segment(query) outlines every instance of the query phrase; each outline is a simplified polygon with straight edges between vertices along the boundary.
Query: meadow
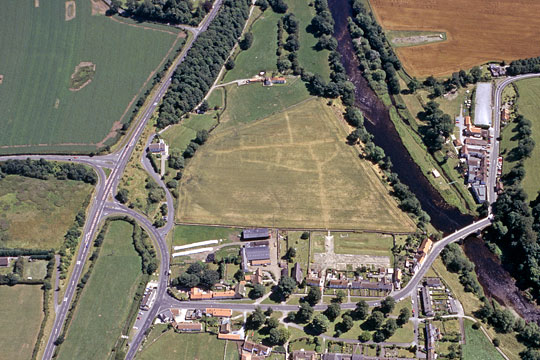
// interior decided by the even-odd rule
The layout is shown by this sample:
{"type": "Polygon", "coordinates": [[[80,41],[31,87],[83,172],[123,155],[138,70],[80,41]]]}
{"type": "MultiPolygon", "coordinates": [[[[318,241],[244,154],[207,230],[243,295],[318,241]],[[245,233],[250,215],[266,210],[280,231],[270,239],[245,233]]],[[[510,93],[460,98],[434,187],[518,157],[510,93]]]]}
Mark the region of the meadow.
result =
{"type": "Polygon", "coordinates": [[[167,331],[160,335],[153,332],[164,331],[157,327],[150,335],[150,338],[154,337],[155,342],[149,342],[143,350],[138,356],[139,359],[144,360],[158,359],[167,360],[186,359],[209,360],[219,359],[228,360],[235,360],[239,358],[237,347],[235,342],[230,342],[218,340],[216,336],[208,333],[194,334],[179,334],[172,331],[167,331]]]}
{"type": "Polygon", "coordinates": [[[540,26],[540,19],[537,15],[540,11],[540,3],[533,0],[504,0],[489,3],[481,0],[460,0],[450,1],[436,0],[427,2],[420,0],[403,0],[398,2],[382,0],[371,0],[370,2],[379,23],[386,30],[431,31],[446,32],[447,40],[422,46],[404,47],[396,48],[396,52],[410,76],[426,77],[430,75],[444,76],[461,69],[466,69],[493,60],[509,60],[532,57],[540,55],[540,48],[529,45],[537,41],[537,30],[540,26]]]}
{"type": "Polygon", "coordinates": [[[30,359],[35,345],[43,315],[42,310],[43,295],[39,285],[18,285],[13,287],[7,286],[0,286],[0,299],[2,299],[2,306],[0,309],[0,346],[2,350],[0,357],[7,359],[30,359]]]}
{"type": "Polygon", "coordinates": [[[224,239],[223,243],[226,243],[238,237],[240,233],[239,229],[225,228],[207,226],[175,225],[173,233],[173,245],[176,246],[185,245],[203,241],[224,239]]]}
{"type": "Polygon", "coordinates": [[[64,1],[40,1],[37,8],[34,1],[21,1],[10,0],[1,2],[0,11],[5,16],[0,25],[0,42],[4,51],[0,73],[4,77],[0,87],[0,106],[3,110],[0,138],[0,154],[30,151],[34,152],[91,151],[104,144],[110,144],[120,125],[129,119],[128,110],[147,82],[173,48],[181,45],[184,34],[177,30],[143,26],[96,14],[89,0],[76,2],[75,18],[66,22],[64,1]],[[86,62],[95,64],[95,73],[89,83],[78,91],[70,90],[71,77],[78,65],[86,62]]]}
{"type": "MultiPolygon", "coordinates": [[[[526,174],[522,182],[522,186],[528,195],[530,200],[534,200],[540,190],[540,179],[537,174],[540,174],[540,115],[539,111],[540,97],[540,79],[526,79],[516,83],[519,94],[517,105],[518,113],[522,115],[532,122],[532,137],[536,145],[530,157],[526,159],[524,163],[526,174]]],[[[507,136],[511,133],[506,132],[507,136]]],[[[512,136],[516,133],[512,133],[512,136]]]]}
{"type": "Polygon", "coordinates": [[[76,215],[82,208],[83,204],[93,191],[93,187],[80,181],[51,179],[43,180],[13,175],[9,175],[0,180],[0,233],[0,246],[44,249],[57,248],[63,243],[63,237],[74,221],[76,215]]]}
{"type": "Polygon", "coordinates": [[[359,158],[358,150],[345,144],[346,131],[335,113],[336,109],[328,107],[322,99],[312,99],[286,109],[262,120],[243,124],[246,118],[238,118],[226,127],[218,127],[206,143],[195,155],[186,168],[181,182],[177,218],[185,222],[254,226],[320,228],[384,229],[388,231],[408,231],[414,228],[413,222],[398,208],[396,203],[370,163],[359,158]]]}
{"type": "Polygon", "coordinates": [[[133,225],[123,221],[115,221],[110,223],[109,228],[104,240],[100,253],[89,280],[86,284],[76,309],[65,340],[60,349],[58,359],[106,359],[120,335],[125,323],[136,288],[142,275],[141,270],[141,259],[134,247],[132,241],[133,225]]]}
{"type": "Polygon", "coordinates": [[[462,345],[463,357],[465,359],[490,360],[503,359],[489,339],[485,335],[480,329],[476,330],[472,328],[473,322],[469,320],[464,320],[465,324],[466,344],[462,345]]]}
{"type": "Polygon", "coordinates": [[[388,256],[392,256],[391,250],[393,246],[393,237],[390,235],[371,233],[333,233],[334,237],[334,249],[335,253],[340,254],[367,255],[388,256]]]}

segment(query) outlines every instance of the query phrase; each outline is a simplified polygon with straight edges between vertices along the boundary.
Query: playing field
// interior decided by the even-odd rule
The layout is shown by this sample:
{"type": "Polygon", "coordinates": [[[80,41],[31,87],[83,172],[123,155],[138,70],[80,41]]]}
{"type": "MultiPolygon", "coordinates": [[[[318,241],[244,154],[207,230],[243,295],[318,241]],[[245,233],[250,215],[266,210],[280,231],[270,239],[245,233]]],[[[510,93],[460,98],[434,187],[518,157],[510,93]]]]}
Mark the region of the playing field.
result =
{"type": "Polygon", "coordinates": [[[173,239],[173,245],[176,246],[186,245],[209,240],[224,240],[220,243],[226,243],[239,238],[240,233],[239,229],[204,226],[180,225],[174,226],[173,239]]]}
{"type": "Polygon", "coordinates": [[[111,141],[121,124],[129,119],[128,107],[165,57],[171,48],[181,44],[178,30],[160,30],[131,23],[123,23],[118,19],[95,14],[91,0],[79,0],[73,3],[76,11],[67,13],[65,1],[40,1],[37,8],[34,1],[7,0],[0,2],[0,13],[4,14],[0,25],[0,42],[3,54],[0,74],[4,76],[0,88],[0,105],[3,115],[0,121],[0,153],[8,153],[28,151],[57,151],[96,150],[96,145],[111,141]],[[95,74],[76,74],[76,66],[87,63],[95,67],[95,74]]]}
{"type": "Polygon", "coordinates": [[[132,243],[133,225],[123,221],[113,221],[109,226],[99,257],[78,304],[65,340],[60,349],[59,359],[106,359],[117,340],[120,336],[141,274],[141,260],[132,243]]]}
{"type": "Polygon", "coordinates": [[[466,344],[462,347],[464,359],[487,360],[492,360],[503,359],[503,358],[490,341],[480,329],[476,330],[472,328],[473,321],[468,320],[464,320],[465,324],[466,344]]]}
{"type": "Polygon", "coordinates": [[[261,120],[245,124],[239,119],[236,126],[215,129],[208,141],[188,164],[181,183],[177,217],[184,222],[254,226],[322,228],[384,229],[388,231],[408,231],[414,228],[412,221],[397,207],[396,203],[378,177],[370,163],[359,158],[357,150],[345,144],[346,131],[334,112],[323,100],[313,98],[261,120]]]}
{"type": "Polygon", "coordinates": [[[438,0],[402,0],[398,1],[378,0],[370,0],[371,4],[381,25],[387,30],[410,30],[446,32],[447,41],[418,46],[396,48],[397,53],[407,71],[414,76],[444,75],[492,60],[509,60],[540,55],[540,48],[529,45],[537,42],[540,19],[537,15],[540,11],[540,2],[533,0],[502,0],[494,2],[488,2],[481,0],[456,0],[452,1],[438,0]]]}
{"type": "Polygon", "coordinates": [[[1,349],[0,357],[3,359],[30,359],[34,348],[43,316],[42,309],[43,295],[39,285],[18,285],[13,287],[7,286],[0,286],[0,298],[2,302],[0,309],[0,345],[1,349]]]}
{"type": "MultiPolygon", "coordinates": [[[[534,200],[540,190],[540,179],[538,175],[540,172],[540,87],[540,79],[526,79],[516,83],[519,94],[519,97],[517,102],[518,112],[532,122],[532,137],[536,144],[531,156],[524,162],[526,173],[525,177],[522,182],[522,186],[529,196],[529,200],[534,200]]],[[[515,133],[510,133],[506,132],[506,136],[514,136],[515,133]]]]}
{"type": "Polygon", "coordinates": [[[335,253],[340,254],[369,255],[390,256],[392,255],[391,250],[393,246],[393,237],[390,235],[371,233],[333,233],[334,237],[334,249],[335,253]]]}
{"type": "Polygon", "coordinates": [[[0,236],[0,246],[11,247],[34,248],[47,249],[59,247],[65,234],[74,221],[76,215],[94,188],[90,185],[80,181],[51,179],[43,180],[13,175],[9,175],[0,180],[0,236]]]}

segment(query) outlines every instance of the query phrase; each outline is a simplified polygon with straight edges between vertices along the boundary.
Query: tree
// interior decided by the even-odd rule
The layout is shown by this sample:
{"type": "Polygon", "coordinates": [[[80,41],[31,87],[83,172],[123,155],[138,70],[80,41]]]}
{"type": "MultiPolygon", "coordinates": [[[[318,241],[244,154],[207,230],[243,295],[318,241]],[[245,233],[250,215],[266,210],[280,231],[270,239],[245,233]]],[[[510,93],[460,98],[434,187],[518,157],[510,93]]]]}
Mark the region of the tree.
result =
{"type": "Polygon", "coordinates": [[[277,318],[273,317],[269,317],[266,321],[266,325],[271,329],[276,328],[279,326],[279,320],[277,318]]]}
{"type": "Polygon", "coordinates": [[[117,13],[122,4],[120,0],[111,0],[110,5],[110,12],[113,14],[117,13]]]}
{"type": "Polygon", "coordinates": [[[205,270],[203,274],[200,279],[200,285],[205,288],[209,289],[215,284],[219,281],[220,277],[218,272],[214,270],[205,270]]]}
{"type": "Polygon", "coordinates": [[[402,326],[408,323],[410,316],[411,318],[411,313],[409,309],[407,308],[402,308],[400,311],[400,313],[397,320],[398,325],[402,326]]]}
{"type": "Polygon", "coordinates": [[[309,233],[308,231],[304,231],[301,236],[301,239],[305,240],[309,239],[309,233]]]}
{"type": "Polygon", "coordinates": [[[178,279],[178,285],[185,288],[190,288],[194,287],[198,285],[200,281],[199,276],[195,274],[191,274],[186,272],[181,275],[178,279]]]}
{"type": "Polygon", "coordinates": [[[240,269],[239,269],[235,272],[234,277],[238,282],[245,280],[245,276],[243,271],[240,269]]]}
{"type": "Polygon", "coordinates": [[[420,82],[415,78],[413,78],[407,85],[410,93],[414,93],[420,86],[420,82]]]}
{"type": "Polygon", "coordinates": [[[295,322],[300,323],[306,323],[310,321],[313,315],[314,310],[313,309],[310,305],[306,303],[302,303],[294,318],[295,322]]]}
{"type": "Polygon", "coordinates": [[[209,105],[207,101],[208,100],[203,100],[201,104],[198,109],[201,113],[205,113],[209,109],[209,105]]]}
{"type": "Polygon", "coordinates": [[[235,65],[235,63],[233,59],[231,57],[230,60],[229,58],[225,64],[225,68],[228,70],[230,70],[234,69],[235,65]]]}
{"type": "Polygon", "coordinates": [[[194,141],[200,145],[203,145],[207,140],[209,136],[209,134],[207,130],[204,129],[202,130],[197,131],[195,140],[194,141]]]}
{"type": "Polygon", "coordinates": [[[268,340],[272,345],[282,345],[286,343],[290,336],[290,334],[288,330],[284,328],[273,328],[269,331],[269,335],[268,340]]]}
{"type": "Polygon", "coordinates": [[[379,329],[382,325],[384,321],[384,316],[382,312],[378,311],[373,311],[366,321],[367,325],[373,330],[375,330],[379,329]]]}
{"type": "Polygon", "coordinates": [[[169,167],[170,167],[177,170],[182,169],[183,169],[185,165],[185,161],[183,156],[182,155],[179,150],[175,149],[173,150],[172,150],[169,156],[168,163],[169,167]]]}
{"type": "Polygon", "coordinates": [[[344,315],[342,319],[341,326],[340,326],[343,332],[346,332],[350,330],[354,325],[354,323],[352,317],[348,315],[344,315]]]}
{"type": "Polygon", "coordinates": [[[383,331],[384,331],[386,338],[388,338],[392,336],[395,332],[398,327],[395,319],[390,318],[390,319],[387,320],[383,327],[383,331]]]}
{"type": "Polygon", "coordinates": [[[293,247],[289,247],[285,255],[285,258],[291,262],[293,261],[293,259],[296,255],[296,249],[293,247]]]}
{"type": "Polygon", "coordinates": [[[269,6],[268,1],[266,0],[257,0],[255,5],[260,7],[261,11],[264,12],[269,6]]]}
{"type": "Polygon", "coordinates": [[[395,306],[395,302],[396,303],[394,298],[390,296],[387,297],[381,301],[380,310],[386,315],[392,312],[395,306]]]}
{"type": "Polygon", "coordinates": [[[282,277],[281,277],[278,283],[277,288],[278,293],[280,294],[282,298],[286,299],[292,294],[296,287],[296,281],[290,277],[288,276],[284,276],[282,277]]]}
{"type": "Polygon", "coordinates": [[[265,317],[264,314],[260,308],[261,307],[257,307],[254,312],[249,315],[246,321],[246,328],[249,329],[253,330],[257,330],[263,325],[265,321],[265,317]]]}
{"type": "Polygon", "coordinates": [[[63,333],[59,335],[54,342],[54,345],[57,346],[63,343],[65,339],[65,337],[63,333]]]}
{"type": "Polygon", "coordinates": [[[196,274],[201,275],[204,270],[206,270],[206,266],[201,262],[199,261],[190,265],[186,271],[189,274],[196,274]]]}
{"type": "Polygon", "coordinates": [[[329,322],[328,318],[324,315],[323,314],[319,314],[314,317],[312,322],[311,325],[312,330],[317,334],[321,334],[327,331],[329,327],[329,322]]]}
{"type": "Polygon", "coordinates": [[[359,339],[359,341],[364,342],[366,342],[370,340],[371,339],[371,335],[369,331],[364,331],[360,334],[359,339]]]}
{"type": "Polygon", "coordinates": [[[243,39],[240,41],[239,45],[242,50],[248,50],[251,46],[253,42],[253,34],[250,32],[249,32],[245,34],[243,39]]]}
{"type": "Polygon", "coordinates": [[[336,303],[332,303],[334,304],[330,304],[324,312],[324,315],[332,322],[339,316],[341,312],[341,308],[340,304],[336,303]]]}
{"type": "Polygon", "coordinates": [[[383,342],[386,338],[385,332],[382,330],[378,330],[373,333],[373,341],[377,343],[383,342]]]}
{"type": "Polygon", "coordinates": [[[128,199],[129,192],[127,189],[123,188],[120,188],[115,198],[120,202],[123,204],[127,203],[128,199]]]}
{"type": "Polygon", "coordinates": [[[264,295],[265,291],[265,287],[261,284],[256,284],[253,288],[249,293],[249,297],[252,299],[256,299],[261,297],[264,295]]]}
{"type": "Polygon", "coordinates": [[[321,291],[319,287],[312,287],[311,286],[307,295],[304,299],[307,302],[312,306],[314,306],[320,301],[322,296],[321,291]]]}
{"type": "Polygon", "coordinates": [[[333,302],[340,304],[343,302],[346,296],[345,292],[343,290],[339,290],[336,292],[336,296],[333,300],[333,302]]]}
{"type": "Polygon", "coordinates": [[[353,313],[356,319],[362,320],[366,318],[369,312],[369,306],[366,301],[362,300],[360,300],[356,305],[356,307],[353,313]]]}
{"type": "Polygon", "coordinates": [[[264,313],[267,316],[271,316],[273,312],[273,309],[270,307],[268,307],[264,313]]]}
{"type": "Polygon", "coordinates": [[[492,343],[493,341],[493,345],[496,347],[499,347],[500,345],[500,340],[497,338],[493,338],[492,343]]]}

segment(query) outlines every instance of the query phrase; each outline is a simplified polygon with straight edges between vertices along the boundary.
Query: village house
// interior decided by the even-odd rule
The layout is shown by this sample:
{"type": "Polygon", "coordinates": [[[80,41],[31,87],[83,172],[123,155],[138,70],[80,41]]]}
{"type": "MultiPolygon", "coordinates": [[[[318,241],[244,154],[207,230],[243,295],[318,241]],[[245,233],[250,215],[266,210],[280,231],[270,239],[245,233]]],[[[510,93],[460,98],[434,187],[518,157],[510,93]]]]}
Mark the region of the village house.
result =
{"type": "Polygon", "coordinates": [[[337,289],[347,289],[349,285],[348,280],[336,280],[334,279],[329,281],[327,285],[328,288],[337,289]]]}
{"type": "Polygon", "coordinates": [[[272,348],[260,344],[249,341],[245,341],[242,347],[243,351],[254,355],[265,356],[269,356],[271,352],[272,348]]]}
{"type": "Polygon", "coordinates": [[[415,257],[416,262],[420,265],[424,262],[425,258],[431,249],[433,243],[431,239],[426,237],[422,242],[419,248],[415,257]]]}
{"type": "Polygon", "coordinates": [[[435,329],[433,325],[430,321],[426,321],[425,327],[426,349],[427,356],[427,360],[432,360],[436,358],[435,349],[435,329]]]}
{"type": "Polygon", "coordinates": [[[5,267],[9,266],[9,258],[7,257],[0,257],[0,267],[5,267]]]}
{"type": "Polygon", "coordinates": [[[173,322],[173,326],[174,326],[176,330],[183,332],[202,332],[202,325],[201,323],[191,322],[181,322],[179,323],[173,322]]]}
{"type": "Polygon", "coordinates": [[[232,310],[230,309],[210,308],[207,308],[205,309],[205,313],[207,316],[218,317],[231,317],[232,315],[232,310]]]}
{"type": "Polygon", "coordinates": [[[299,263],[297,262],[296,262],[293,268],[292,276],[295,280],[298,285],[302,283],[303,281],[303,274],[299,263]]]}
{"type": "Polygon", "coordinates": [[[434,312],[432,308],[431,300],[431,296],[429,292],[429,290],[427,286],[423,286],[422,288],[421,286],[421,299],[422,307],[424,315],[429,317],[434,316],[434,312]]]}
{"type": "Polygon", "coordinates": [[[166,157],[168,156],[168,152],[169,148],[167,144],[165,143],[163,139],[160,139],[158,143],[153,143],[148,146],[148,151],[153,154],[159,154],[166,157]]]}
{"type": "Polygon", "coordinates": [[[292,360],[316,360],[320,357],[318,357],[318,353],[314,351],[296,350],[292,352],[292,360]]]}

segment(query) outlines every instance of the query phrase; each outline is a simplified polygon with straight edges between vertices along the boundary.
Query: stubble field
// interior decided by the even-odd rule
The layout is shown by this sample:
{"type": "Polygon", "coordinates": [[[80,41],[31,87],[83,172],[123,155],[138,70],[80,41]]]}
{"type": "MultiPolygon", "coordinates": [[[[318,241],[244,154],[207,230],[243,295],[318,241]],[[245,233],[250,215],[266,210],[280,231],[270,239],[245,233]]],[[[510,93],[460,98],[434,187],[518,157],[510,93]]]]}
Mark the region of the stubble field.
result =
{"type": "Polygon", "coordinates": [[[128,107],[142,88],[172,47],[180,46],[183,40],[178,38],[180,31],[139,25],[133,22],[126,24],[115,18],[110,18],[96,13],[90,0],[76,0],[75,18],[66,19],[65,1],[41,1],[36,8],[33,1],[6,0],[0,3],[0,12],[4,15],[0,25],[0,43],[2,47],[2,65],[0,71],[3,78],[0,88],[0,107],[2,111],[0,139],[0,154],[20,152],[34,152],[89,151],[96,150],[96,144],[110,143],[115,132],[110,130],[118,128],[129,119],[128,107]],[[71,77],[80,63],[92,63],[95,67],[95,72],[88,83],[77,91],[71,89],[71,77]]]}
{"type": "Polygon", "coordinates": [[[360,159],[356,149],[345,144],[346,132],[331,108],[319,99],[310,99],[258,121],[216,129],[206,144],[198,151],[185,170],[181,184],[177,217],[184,222],[254,226],[270,226],[312,228],[346,228],[394,231],[407,231],[414,228],[412,221],[400,210],[368,162],[360,159]]]}
{"type": "Polygon", "coordinates": [[[386,30],[446,31],[447,41],[422,46],[402,47],[395,49],[406,70],[413,76],[425,77],[431,75],[442,76],[461,69],[465,69],[492,60],[510,60],[540,55],[540,47],[530,45],[538,42],[538,28],[540,28],[540,2],[533,0],[503,0],[492,2],[477,0],[455,0],[451,1],[437,0],[370,0],[371,5],[381,26],[386,30]]]}

